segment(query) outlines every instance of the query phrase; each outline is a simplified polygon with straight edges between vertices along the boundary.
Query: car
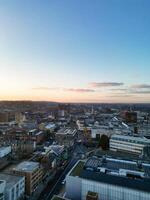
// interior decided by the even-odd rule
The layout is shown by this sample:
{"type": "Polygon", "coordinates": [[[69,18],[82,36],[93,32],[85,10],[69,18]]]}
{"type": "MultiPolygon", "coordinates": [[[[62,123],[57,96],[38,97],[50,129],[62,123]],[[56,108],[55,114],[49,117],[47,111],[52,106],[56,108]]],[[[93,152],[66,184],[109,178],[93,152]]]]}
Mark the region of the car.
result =
{"type": "Polygon", "coordinates": [[[65,178],[62,182],[62,184],[63,186],[66,182],[65,178]]]}

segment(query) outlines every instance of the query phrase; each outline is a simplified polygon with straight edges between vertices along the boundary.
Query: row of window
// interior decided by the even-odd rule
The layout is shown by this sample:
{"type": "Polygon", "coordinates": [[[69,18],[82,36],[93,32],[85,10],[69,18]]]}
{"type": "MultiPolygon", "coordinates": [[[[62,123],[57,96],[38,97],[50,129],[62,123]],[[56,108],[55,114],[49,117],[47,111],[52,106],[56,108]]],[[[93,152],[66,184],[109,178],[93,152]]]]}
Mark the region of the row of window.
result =
{"type": "Polygon", "coordinates": [[[136,140],[124,138],[112,137],[111,140],[123,141],[133,143],[141,144],[146,145],[150,145],[150,142],[143,141],[139,141],[135,139],[136,140]]]}
{"type": "Polygon", "coordinates": [[[137,200],[150,200],[150,194],[146,192],[139,191],[125,188],[124,187],[120,187],[113,185],[106,184],[93,182],[91,181],[83,181],[82,184],[82,198],[80,199],[86,199],[86,194],[87,196],[88,191],[92,191],[98,193],[98,198],[102,200],[137,200]]]}

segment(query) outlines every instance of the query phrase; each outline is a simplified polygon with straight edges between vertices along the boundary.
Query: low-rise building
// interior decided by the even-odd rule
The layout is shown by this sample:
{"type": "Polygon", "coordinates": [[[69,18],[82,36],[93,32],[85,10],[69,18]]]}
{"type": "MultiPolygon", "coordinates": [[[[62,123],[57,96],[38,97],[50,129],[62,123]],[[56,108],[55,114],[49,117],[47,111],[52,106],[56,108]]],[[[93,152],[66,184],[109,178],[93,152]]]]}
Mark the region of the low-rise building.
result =
{"type": "Polygon", "coordinates": [[[19,175],[25,176],[25,192],[27,195],[31,195],[34,191],[35,192],[39,184],[42,180],[43,176],[43,169],[41,168],[39,163],[37,162],[27,161],[23,161],[25,162],[20,163],[17,167],[13,169],[13,173],[19,175]]]}
{"type": "Polygon", "coordinates": [[[67,147],[72,147],[74,145],[77,133],[77,130],[75,129],[67,128],[63,128],[59,130],[58,131],[55,136],[56,140],[57,141],[59,145],[63,145],[67,147]]]}
{"type": "Polygon", "coordinates": [[[107,135],[109,138],[113,133],[113,129],[111,129],[107,126],[95,127],[93,126],[91,129],[91,138],[96,139],[94,138],[99,138],[103,135],[107,135]]]}
{"type": "Polygon", "coordinates": [[[7,146],[5,147],[1,147],[0,150],[0,158],[2,158],[6,156],[11,153],[11,146],[7,146]]]}
{"type": "Polygon", "coordinates": [[[0,180],[0,200],[4,200],[5,199],[4,196],[4,192],[6,185],[6,181],[2,180],[0,180]]]}
{"type": "Polygon", "coordinates": [[[128,160],[115,159],[111,158],[102,158],[90,157],[86,162],[80,161],[72,168],[66,177],[66,197],[75,200],[79,199],[81,200],[85,200],[89,193],[89,191],[95,193],[95,199],[106,200],[123,200],[121,199],[128,200],[150,200],[150,164],[142,162],[136,162],[128,160]]]}
{"type": "Polygon", "coordinates": [[[124,151],[133,153],[138,154],[139,154],[139,155],[143,153],[143,148],[146,146],[150,146],[150,139],[148,139],[144,137],[134,136],[124,135],[114,134],[116,135],[112,135],[110,139],[110,150],[119,151],[124,151]]]}
{"type": "Polygon", "coordinates": [[[4,194],[5,198],[3,199],[8,200],[16,200],[20,199],[24,197],[25,189],[25,178],[24,176],[20,176],[9,174],[0,173],[0,180],[5,181],[5,185],[4,194]]]}
{"type": "Polygon", "coordinates": [[[51,200],[70,200],[72,199],[67,199],[67,198],[56,195],[54,195],[51,200]]]}

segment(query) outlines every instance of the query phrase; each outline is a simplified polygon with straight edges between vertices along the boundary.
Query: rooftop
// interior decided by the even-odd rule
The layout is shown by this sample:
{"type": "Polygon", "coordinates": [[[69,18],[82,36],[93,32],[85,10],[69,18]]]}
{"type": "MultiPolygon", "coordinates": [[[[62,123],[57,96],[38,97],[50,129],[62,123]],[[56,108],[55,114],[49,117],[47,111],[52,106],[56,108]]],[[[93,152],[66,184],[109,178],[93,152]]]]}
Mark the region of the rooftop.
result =
{"type": "Polygon", "coordinates": [[[6,181],[6,188],[9,189],[11,188],[16,184],[22,179],[25,177],[16,175],[12,174],[14,175],[10,174],[0,173],[0,181],[1,179],[0,183],[2,181],[6,181]]]}
{"type": "Polygon", "coordinates": [[[148,139],[145,137],[136,136],[124,135],[115,134],[111,136],[111,139],[118,139],[116,138],[122,139],[126,139],[130,140],[135,141],[135,140],[139,142],[145,142],[149,144],[150,144],[150,139],[148,139]]]}
{"type": "Polygon", "coordinates": [[[56,134],[69,135],[75,135],[77,131],[76,129],[68,128],[60,128],[62,129],[58,130],[56,134]]]}
{"type": "Polygon", "coordinates": [[[83,161],[79,161],[75,166],[71,172],[70,175],[73,176],[79,176],[84,167],[84,163],[85,164],[83,161]]]}
{"type": "Polygon", "coordinates": [[[72,176],[77,176],[83,179],[93,180],[94,181],[101,182],[114,185],[131,188],[144,191],[150,192],[150,186],[149,188],[150,182],[150,164],[148,163],[131,161],[129,160],[125,160],[109,158],[102,158],[90,157],[86,162],[80,161],[79,161],[71,171],[69,175],[72,176]]]}
{"type": "Polygon", "coordinates": [[[0,151],[2,151],[6,149],[12,147],[10,146],[2,146],[4,147],[0,147],[0,151]]]}
{"type": "Polygon", "coordinates": [[[31,172],[38,168],[39,168],[39,163],[37,162],[27,161],[25,161],[16,166],[16,168],[13,168],[18,171],[22,171],[31,172]]]}
{"type": "Polygon", "coordinates": [[[52,196],[54,197],[50,200],[70,200],[59,196],[54,195],[56,196],[52,196]]]}

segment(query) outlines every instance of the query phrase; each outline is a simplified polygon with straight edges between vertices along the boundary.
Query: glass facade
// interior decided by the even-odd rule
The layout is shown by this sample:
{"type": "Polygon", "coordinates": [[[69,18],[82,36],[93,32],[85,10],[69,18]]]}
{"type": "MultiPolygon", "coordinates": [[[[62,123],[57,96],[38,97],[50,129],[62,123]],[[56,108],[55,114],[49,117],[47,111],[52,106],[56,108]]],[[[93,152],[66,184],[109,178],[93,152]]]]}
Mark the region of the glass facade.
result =
{"type": "Polygon", "coordinates": [[[81,198],[82,200],[86,200],[86,196],[88,192],[88,191],[92,191],[98,193],[98,196],[99,200],[150,200],[150,193],[148,193],[140,191],[132,190],[124,187],[120,187],[118,186],[101,183],[92,181],[84,180],[82,180],[82,187],[81,198]]]}

